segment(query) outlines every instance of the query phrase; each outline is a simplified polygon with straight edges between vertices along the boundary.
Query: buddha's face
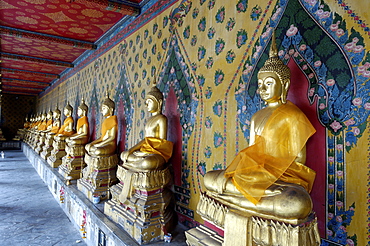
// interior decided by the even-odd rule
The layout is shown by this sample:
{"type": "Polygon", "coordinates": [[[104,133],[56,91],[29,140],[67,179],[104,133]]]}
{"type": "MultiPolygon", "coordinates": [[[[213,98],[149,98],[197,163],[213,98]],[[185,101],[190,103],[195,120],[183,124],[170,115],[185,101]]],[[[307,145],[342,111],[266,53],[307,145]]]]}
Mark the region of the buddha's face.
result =
{"type": "Polygon", "coordinates": [[[70,109],[69,111],[66,107],[64,110],[64,115],[67,116],[71,114],[70,109]]]}
{"type": "Polygon", "coordinates": [[[109,107],[106,105],[102,105],[101,111],[104,117],[110,116],[111,115],[111,111],[109,107]]]}
{"type": "Polygon", "coordinates": [[[59,118],[60,115],[58,114],[60,113],[54,112],[53,115],[54,118],[59,118]]]}
{"type": "Polygon", "coordinates": [[[78,107],[77,114],[79,117],[83,116],[83,111],[80,107],[79,109],[78,107]]]}
{"type": "Polygon", "coordinates": [[[258,88],[260,95],[261,99],[269,103],[278,102],[281,98],[283,87],[282,89],[282,84],[279,78],[275,73],[271,72],[260,72],[258,76],[258,88]]]}
{"type": "Polygon", "coordinates": [[[157,112],[159,108],[158,102],[152,98],[150,97],[148,97],[145,102],[145,104],[149,112],[154,113],[152,112],[157,112]]]}

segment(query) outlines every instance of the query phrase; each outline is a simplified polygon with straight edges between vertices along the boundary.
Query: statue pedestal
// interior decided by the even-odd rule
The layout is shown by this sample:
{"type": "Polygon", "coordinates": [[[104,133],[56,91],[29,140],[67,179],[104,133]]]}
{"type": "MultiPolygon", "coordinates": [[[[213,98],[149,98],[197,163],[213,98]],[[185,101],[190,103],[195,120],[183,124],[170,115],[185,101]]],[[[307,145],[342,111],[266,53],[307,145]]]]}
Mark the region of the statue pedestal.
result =
{"type": "Polygon", "coordinates": [[[37,145],[39,142],[39,138],[41,133],[39,131],[35,131],[32,137],[31,143],[30,144],[33,149],[36,150],[37,146],[37,145]]]}
{"type": "Polygon", "coordinates": [[[53,143],[54,135],[47,134],[45,137],[45,141],[44,143],[42,153],[41,151],[40,155],[45,161],[50,156],[51,152],[53,149],[53,143]]]}
{"type": "Polygon", "coordinates": [[[320,238],[317,225],[317,220],[313,211],[306,219],[295,225],[276,220],[266,219],[253,215],[241,210],[231,209],[219,202],[215,199],[202,193],[198,205],[197,212],[201,215],[203,219],[209,222],[209,229],[202,226],[191,229],[185,232],[188,245],[196,246],[197,245],[222,245],[226,246],[237,245],[246,246],[263,245],[276,246],[280,245],[289,246],[312,246],[320,245],[320,238]],[[214,228],[218,228],[222,232],[223,236],[217,235],[218,234],[214,228]]]}
{"type": "Polygon", "coordinates": [[[91,156],[86,153],[85,156],[85,163],[88,165],[82,170],[83,177],[77,180],[77,186],[80,191],[92,202],[94,196],[100,196],[100,200],[107,199],[109,195],[108,192],[110,186],[118,182],[116,175],[117,166],[118,162],[118,157],[116,154],[106,157],[101,157],[91,156]]]}
{"type": "Polygon", "coordinates": [[[46,134],[45,132],[41,132],[40,134],[39,132],[39,137],[36,148],[35,147],[35,152],[38,154],[40,154],[43,149],[43,147],[45,143],[45,134],[46,134]]]}
{"type": "Polygon", "coordinates": [[[164,235],[175,227],[176,221],[173,211],[173,194],[167,187],[170,181],[171,177],[169,169],[159,170],[148,172],[132,172],[119,165],[117,175],[122,182],[110,188],[112,199],[105,203],[104,213],[114,221],[122,226],[126,232],[140,244],[145,244],[151,242],[160,241],[164,239],[164,235]],[[120,197],[122,190],[126,188],[124,182],[128,174],[132,184],[126,184],[132,186],[134,194],[129,196],[125,201],[121,201],[120,197]]]}
{"type": "Polygon", "coordinates": [[[54,137],[53,146],[53,150],[52,150],[50,155],[47,159],[47,161],[50,165],[51,167],[55,168],[62,164],[62,158],[66,155],[65,148],[65,139],[61,137],[59,139],[55,139],[54,137]]]}
{"type": "Polygon", "coordinates": [[[75,180],[81,178],[83,169],[86,165],[84,161],[85,151],[84,145],[78,145],[70,146],[66,145],[66,154],[62,159],[62,164],[60,165],[58,170],[61,175],[65,178],[70,177],[70,180],[75,180]]]}

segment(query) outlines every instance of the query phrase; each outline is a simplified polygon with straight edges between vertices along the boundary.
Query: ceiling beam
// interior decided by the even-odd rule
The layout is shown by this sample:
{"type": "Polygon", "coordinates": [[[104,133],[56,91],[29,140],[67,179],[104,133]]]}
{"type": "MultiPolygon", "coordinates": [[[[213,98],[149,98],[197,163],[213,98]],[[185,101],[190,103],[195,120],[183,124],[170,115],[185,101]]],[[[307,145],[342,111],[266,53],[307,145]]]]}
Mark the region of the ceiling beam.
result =
{"type": "Polygon", "coordinates": [[[17,74],[24,75],[32,75],[42,77],[51,78],[56,79],[61,77],[57,74],[48,73],[40,72],[25,70],[16,69],[10,68],[2,68],[4,67],[0,68],[0,73],[4,73],[5,72],[17,74]]]}
{"type": "Polygon", "coordinates": [[[44,82],[35,81],[31,80],[16,79],[10,78],[6,78],[2,77],[1,76],[0,81],[2,84],[7,83],[11,83],[15,82],[15,83],[19,82],[31,85],[31,84],[35,86],[42,86],[44,87],[50,85],[50,83],[44,82]]]}
{"type": "Polygon", "coordinates": [[[36,92],[29,92],[13,91],[3,91],[2,94],[12,94],[23,95],[32,96],[36,96],[40,93],[36,92]]]}
{"type": "Polygon", "coordinates": [[[9,36],[13,36],[21,38],[27,38],[31,39],[44,41],[61,44],[85,49],[92,50],[96,49],[98,47],[94,43],[85,41],[78,40],[62,37],[46,34],[15,28],[4,26],[0,26],[0,34],[2,35],[9,36]]]}
{"type": "Polygon", "coordinates": [[[71,68],[74,67],[73,63],[62,61],[47,59],[37,57],[21,55],[12,53],[0,52],[0,57],[3,59],[8,58],[6,59],[18,60],[29,61],[38,63],[54,65],[58,66],[71,68]]]}
{"type": "Polygon", "coordinates": [[[140,10],[141,10],[139,5],[131,2],[130,1],[126,1],[120,0],[121,1],[103,0],[66,0],[66,2],[74,2],[83,4],[87,2],[89,3],[93,3],[97,6],[98,6],[102,9],[114,12],[117,12],[125,15],[136,16],[140,14],[140,10]]]}
{"type": "Polygon", "coordinates": [[[3,83],[2,88],[3,92],[4,90],[15,89],[22,89],[28,91],[36,91],[40,92],[43,91],[43,88],[32,88],[23,86],[13,85],[4,85],[3,83]]]}

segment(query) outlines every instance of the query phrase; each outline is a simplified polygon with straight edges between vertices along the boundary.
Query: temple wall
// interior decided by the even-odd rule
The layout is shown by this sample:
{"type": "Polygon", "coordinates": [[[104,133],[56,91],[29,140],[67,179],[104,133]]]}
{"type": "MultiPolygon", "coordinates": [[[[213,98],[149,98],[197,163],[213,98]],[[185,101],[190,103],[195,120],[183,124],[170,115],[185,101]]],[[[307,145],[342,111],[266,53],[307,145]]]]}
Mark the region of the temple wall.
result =
{"type": "Polygon", "coordinates": [[[251,116],[263,106],[256,92],[257,72],[267,58],[272,29],[276,29],[277,42],[280,56],[292,70],[292,85],[289,98],[303,110],[316,128],[317,132],[308,144],[307,164],[318,173],[312,194],[315,210],[318,216],[320,233],[325,246],[330,241],[345,245],[366,245],[370,236],[367,224],[370,220],[368,213],[369,199],[369,147],[370,73],[370,39],[369,14],[370,2],[334,0],[323,1],[309,0],[283,0],[259,1],[255,0],[223,1],[208,0],[178,1],[163,0],[156,3],[127,26],[121,27],[95,51],[87,52],[74,68],[64,73],[59,80],[40,96],[37,108],[38,112],[65,106],[68,101],[76,109],[83,97],[88,105],[92,139],[99,137],[101,117],[100,107],[106,91],[116,103],[116,111],[120,126],[120,151],[133,145],[144,136],[144,126],[149,115],[146,111],[144,97],[155,80],[167,99],[164,108],[170,124],[169,138],[175,142],[175,151],[171,163],[175,172],[174,188],[180,221],[190,227],[203,222],[195,212],[205,173],[210,170],[225,168],[239,151],[247,147],[251,116]]]}

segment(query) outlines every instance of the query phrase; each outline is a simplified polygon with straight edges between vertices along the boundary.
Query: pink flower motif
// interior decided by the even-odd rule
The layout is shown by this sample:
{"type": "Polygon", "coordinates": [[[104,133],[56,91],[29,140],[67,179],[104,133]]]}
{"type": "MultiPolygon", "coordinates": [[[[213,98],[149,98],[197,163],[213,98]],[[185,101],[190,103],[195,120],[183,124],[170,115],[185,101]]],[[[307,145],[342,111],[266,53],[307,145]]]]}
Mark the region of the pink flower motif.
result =
{"type": "Polygon", "coordinates": [[[346,141],[346,146],[351,146],[351,143],[348,141],[346,141]]]}
{"type": "Polygon", "coordinates": [[[328,213],[328,218],[331,219],[335,216],[334,215],[333,213],[328,213]]]}
{"type": "Polygon", "coordinates": [[[356,124],[355,123],[355,122],[352,118],[344,122],[345,125],[348,126],[356,124]]]}
{"type": "Polygon", "coordinates": [[[353,240],[351,239],[347,239],[346,242],[348,246],[355,246],[355,244],[353,240]]]}
{"type": "Polygon", "coordinates": [[[368,62],[367,62],[363,65],[367,68],[370,68],[370,63],[368,62]]]}
{"type": "Polygon", "coordinates": [[[338,171],[336,172],[337,176],[342,177],[343,175],[343,171],[338,171]]]}
{"type": "Polygon", "coordinates": [[[370,71],[367,71],[367,70],[363,72],[363,76],[367,78],[370,78],[370,71]]]}
{"type": "Polygon", "coordinates": [[[328,187],[330,189],[334,189],[334,185],[333,184],[329,184],[328,187]]]}
{"type": "Polygon", "coordinates": [[[344,30],[343,29],[339,29],[336,31],[336,35],[339,37],[343,36],[344,34],[344,30]]]}
{"type": "Polygon", "coordinates": [[[327,229],[327,234],[328,236],[332,236],[333,235],[333,231],[327,229]]]}
{"type": "Polygon", "coordinates": [[[320,103],[319,108],[321,110],[325,109],[326,107],[324,103],[320,103]]]}
{"type": "Polygon", "coordinates": [[[295,49],[290,49],[289,51],[289,55],[293,55],[295,51],[293,50],[295,49]]]}
{"type": "Polygon", "coordinates": [[[278,53],[278,57],[279,55],[280,57],[284,55],[285,54],[284,50],[280,50],[278,53]]]}
{"type": "Polygon", "coordinates": [[[298,31],[298,28],[296,27],[292,24],[288,30],[287,29],[286,35],[289,37],[296,35],[298,31]]]}
{"type": "Polygon", "coordinates": [[[319,60],[315,62],[314,65],[316,67],[320,67],[322,64],[323,63],[319,60]]]}
{"type": "Polygon", "coordinates": [[[322,13],[319,18],[322,19],[324,19],[330,17],[330,12],[326,11],[322,13]]]}
{"type": "Polygon", "coordinates": [[[311,6],[312,6],[316,5],[317,1],[318,0],[305,0],[305,2],[309,4],[311,6]]]}
{"type": "Polygon", "coordinates": [[[320,17],[324,12],[322,9],[320,9],[316,11],[316,14],[320,17]]]}
{"type": "Polygon", "coordinates": [[[306,50],[307,46],[304,44],[302,44],[299,48],[300,51],[302,51],[306,50]]]}
{"type": "Polygon", "coordinates": [[[340,21],[336,21],[338,22],[335,24],[330,25],[330,27],[329,27],[331,31],[336,32],[338,29],[339,23],[340,25],[340,21]]]}
{"type": "Polygon", "coordinates": [[[352,102],[355,106],[360,106],[362,103],[362,99],[358,97],[359,98],[354,98],[352,102]]]}
{"type": "Polygon", "coordinates": [[[352,51],[354,49],[355,45],[355,44],[351,42],[349,43],[348,43],[344,46],[345,50],[350,51],[352,51]]]}
{"type": "Polygon", "coordinates": [[[289,59],[290,58],[289,54],[286,54],[284,57],[284,59],[289,59]]]}
{"type": "Polygon", "coordinates": [[[335,160],[333,156],[329,156],[331,157],[328,157],[328,161],[330,162],[334,162],[334,160],[335,160]]]}
{"type": "Polygon", "coordinates": [[[343,202],[341,201],[337,201],[336,204],[336,206],[340,208],[343,207],[343,202]]]}
{"type": "Polygon", "coordinates": [[[304,70],[307,70],[308,68],[308,66],[306,64],[302,66],[303,71],[304,70]]]}
{"type": "Polygon", "coordinates": [[[365,48],[361,45],[356,45],[353,50],[355,53],[359,53],[363,51],[364,49],[365,48]]]}
{"type": "Polygon", "coordinates": [[[341,223],[343,220],[341,216],[336,216],[336,221],[341,223]]]}
{"type": "Polygon", "coordinates": [[[364,107],[366,110],[370,110],[370,103],[368,102],[366,103],[365,103],[364,107]]]}
{"type": "Polygon", "coordinates": [[[297,53],[296,51],[293,56],[296,57],[300,56],[299,55],[298,51],[297,53]]]}
{"type": "Polygon", "coordinates": [[[352,40],[353,43],[356,43],[360,40],[356,37],[354,37],[352,40]]]}
{"type": "Polygon", "coordinates": [[[361,133],[359,128],[355,127],[352,129],[352,130],[355,136],[359,135],[361,133]]]}
{"type": "MultiPolygon", "coordinates": [[[[342,225],[342,226],[339,227],[339,229],[344,230],[342,231],[346,232],[346,227],[342,225]]],[[[340,222],[342,222],[341,220],[340,222]]],[[[339,221],[338,220],[338,222],[339,222],[339,221]]]]}
{"type": "Polygon", "coordinates": [[[333,86],[335,84],[335,80],[333,79],[328,79],[326,83],[328,87],[329,86],[333,86]]]}
{"type": "Polygon", "coordinates": [[[341,144],[337,144],[336,147],[337,150],[343,150],[343,145],[341,144]]]}
{"type": "Polygon", "coordinates": [[[343,127],[340,123],[335,120],[330,124],[330,126],[334,131],[335,132],[336,132],[342,128],[343,127]]]}
{"type": "Polygon", "coordinates": [[[365,70],[366,72],[366,67],[364,66],[360,66],[357,68],[357,72],[360,74],[362,74],[365,70]]]}
{"type": "Polygon", "coordinates": [[[312,87],[309,91],[308,95],[311,97],[314,95],[315,89],[313,88],[312,87]]]}
{"type": "Polygon", "coordinates": [[[308,78],[312,79],[314,76],[313,72],[312,74],[311,72],[308,76],[308,78]]]}

